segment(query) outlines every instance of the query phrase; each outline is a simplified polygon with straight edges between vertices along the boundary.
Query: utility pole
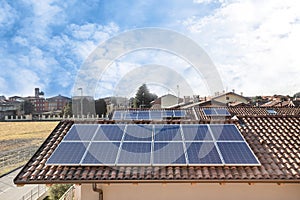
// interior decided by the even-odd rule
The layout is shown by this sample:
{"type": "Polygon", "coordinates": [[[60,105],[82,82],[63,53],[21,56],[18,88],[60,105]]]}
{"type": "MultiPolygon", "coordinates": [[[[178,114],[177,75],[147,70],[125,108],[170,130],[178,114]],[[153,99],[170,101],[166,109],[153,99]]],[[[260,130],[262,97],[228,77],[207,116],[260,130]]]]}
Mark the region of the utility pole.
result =
{"type": "Polygon", "coordinates": [[[79,88],[77,89],[81,91],[80,105],[81,109],[80,108],[81,112],[81,118],[83,115],[83,88],[79,88]]]}

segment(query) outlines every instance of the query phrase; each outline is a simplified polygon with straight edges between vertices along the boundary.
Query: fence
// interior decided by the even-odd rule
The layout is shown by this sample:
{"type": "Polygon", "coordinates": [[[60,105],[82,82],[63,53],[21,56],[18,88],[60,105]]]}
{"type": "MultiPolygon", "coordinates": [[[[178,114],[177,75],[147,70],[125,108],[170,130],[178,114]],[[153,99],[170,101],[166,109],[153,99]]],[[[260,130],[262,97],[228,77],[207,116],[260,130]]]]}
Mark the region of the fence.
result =
{"type": "Polygon", "coordinates": [[[36,187],[32,189],[26,194],[21,198],[18,200],[36,200],[40,198],[41,197],[45,196],[48,188],[44,185],[37,185],[36,187]]]}

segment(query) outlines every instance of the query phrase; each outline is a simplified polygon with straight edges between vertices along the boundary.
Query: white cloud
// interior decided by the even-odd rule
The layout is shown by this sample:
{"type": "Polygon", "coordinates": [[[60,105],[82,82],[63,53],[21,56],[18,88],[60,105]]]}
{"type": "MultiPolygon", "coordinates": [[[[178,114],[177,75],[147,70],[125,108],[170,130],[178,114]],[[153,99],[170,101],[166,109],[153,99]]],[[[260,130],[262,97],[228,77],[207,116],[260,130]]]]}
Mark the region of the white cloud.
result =
{"type": "Polygon", "coordinates": [[[205,48],[217,66],[222,76],[225,87],[238,89],[249,95],[262,94],[272,94],[276,93],[291,94],[295,93],[300,87],[300,70],[300,59],[296,52],[300,52],[300,41],[299,37],[300,33],[300,4],[296,1],[252,1],[232,2],[224,4],[221,8],[217,9],[214,14],[201,18],[195,16],[187,19],[183,23],[197,41],[201,44],[205,44],[205,48]]]}
{"type": "Polygon", "coordinates": [[[1,33],[1,29],[6,29],[10,27],[18,18],[18,16],[15,9],[10,6],[7,2],[3,1],[1,1],[0,4],[0,31],[1,33]]]}

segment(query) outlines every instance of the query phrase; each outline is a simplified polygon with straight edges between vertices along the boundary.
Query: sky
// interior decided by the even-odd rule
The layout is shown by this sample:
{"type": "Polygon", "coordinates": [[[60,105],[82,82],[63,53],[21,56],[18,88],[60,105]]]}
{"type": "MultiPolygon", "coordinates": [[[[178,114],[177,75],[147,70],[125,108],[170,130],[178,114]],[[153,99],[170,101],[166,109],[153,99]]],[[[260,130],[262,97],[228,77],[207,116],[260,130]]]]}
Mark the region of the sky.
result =
{"type": "MultiPolygon", "coordinates": [[[[54,96],[60,94],[67,96],[78,95],[76,79],[88,59],[97,51],[97,47],[111,38],[117,37],[126,31],[154,27],[177,32],[191,39],[204,50],[212,61],[223,84],[223,90],[228,91],[234,89],[238,93],[242,92],[246,96],[279,94],[292,95],[300,91],[300,2],[292,0],[245,0],[241,1],[229,0],[145,0],[141,1],[127,0],[86,0],[45,0],[41,1],[31,0],[0,0],[0,95],[10,96],[15,95],[26,96],[34,94],[34,88],[38,87],[45,92],[46,97],[54,96]]],[[[110,64],[101,74],[93,74],[97,79],[93,95],[98,98],[114,95],[130,97],[134,94],[140,83],[144,82],[149,85],[150,91],[162,95],[168,93],[187,95],[197,94],[201,96],[210,95],[209,87],[204,75],[195,70],[193,65],[179,55],[160,49],[149,49],[145,48],[121,55],[110,64]],[[120,91],[120,86],[126,86],[131,84],[131,89],[124,94],[120,91]],[[150,72],[158,65],[163,79],[157,78],[158,72],[150,72]],[[139,75],[136,70],[141,70],[139,75]]],[[[83,87],[83,93],[88,90],[83,87]]],[[[185,44],[181,46],[186,49],[185,44]]]]}

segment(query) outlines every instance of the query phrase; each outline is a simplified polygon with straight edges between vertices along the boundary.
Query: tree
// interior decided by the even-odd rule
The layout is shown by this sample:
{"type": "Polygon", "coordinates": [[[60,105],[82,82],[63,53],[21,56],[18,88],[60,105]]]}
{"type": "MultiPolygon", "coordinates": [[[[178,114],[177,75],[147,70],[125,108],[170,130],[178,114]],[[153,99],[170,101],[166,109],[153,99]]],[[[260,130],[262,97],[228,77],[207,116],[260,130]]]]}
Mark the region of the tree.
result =
{"type": "Polygon", "coordinates": [[[67,103],[64,107],[62,114],[65,116],[72,116],[73,115],[72,110],[72,102],[68,102],[70,103],[67,103]]]}
{"type": "Polygon", "coordinates": [[[300,92],[299,92],[295,94],[294,93],[294,98],[300,98],[300,92]]]}
{"type": "Polygon", "coordinates": [[[55,184],[51,186],[49,190],[49,195],[51,200],[55,200],[60,199],[61,195],[62,197],[63,195],[72,185],[73,184],[55,184]]]}
{"type": "Polygon", "coordinates": [[[23,110],[25,115],[30,114],[32,114],[34,110],[34,106],[30,101],[26,100],[22,103],[22,110],[23,110]]]}
{"type": "Polygon", "coordinates": [[[136,94],[135,99],[136,107],[139,108],[150,108],[151,106],[151,104],[150,103],[157,98],[157,95],[155,94],[150,93],[148,88],[147,88],[146,84],[142,84],[144,85],[140,86],[136,94]]]}
{"type": "Polygon", "coordinates": [[[95,101],[95,106],[96,114],[99,114],[97,115],[102,116],[102,114],[105,116],[107,112],[107,107],[106,103],[104,99],[99,99],[95,101]]]}

